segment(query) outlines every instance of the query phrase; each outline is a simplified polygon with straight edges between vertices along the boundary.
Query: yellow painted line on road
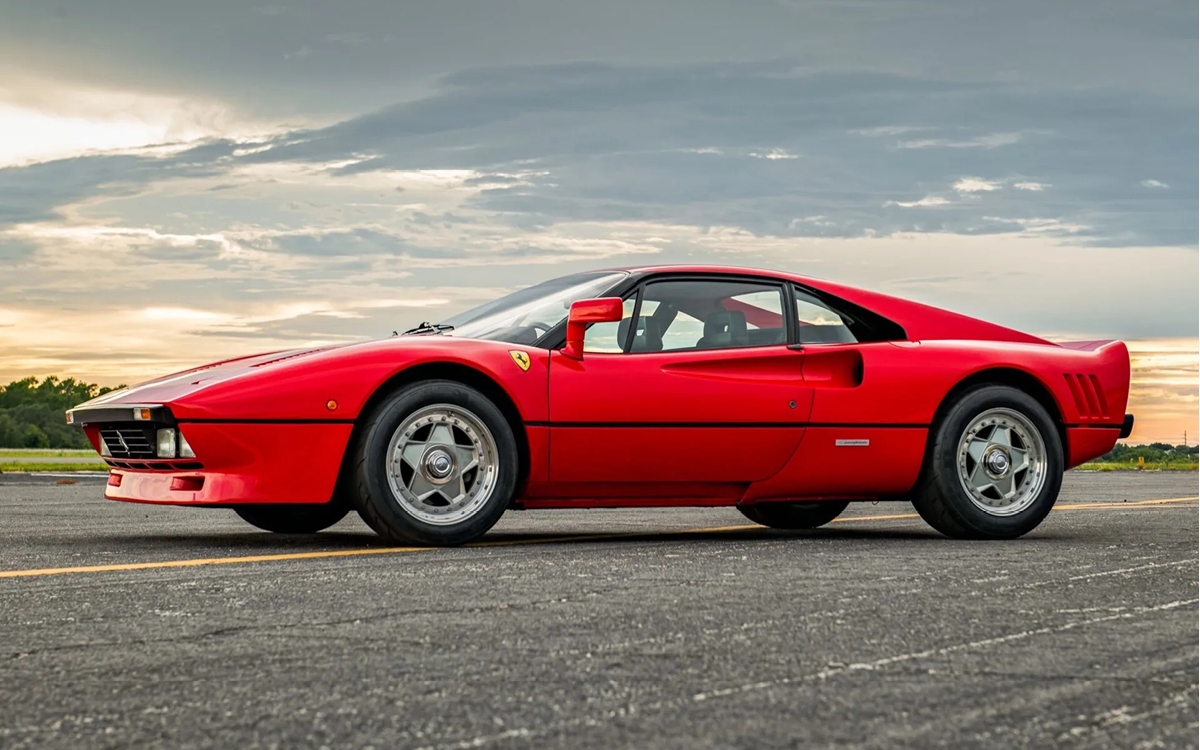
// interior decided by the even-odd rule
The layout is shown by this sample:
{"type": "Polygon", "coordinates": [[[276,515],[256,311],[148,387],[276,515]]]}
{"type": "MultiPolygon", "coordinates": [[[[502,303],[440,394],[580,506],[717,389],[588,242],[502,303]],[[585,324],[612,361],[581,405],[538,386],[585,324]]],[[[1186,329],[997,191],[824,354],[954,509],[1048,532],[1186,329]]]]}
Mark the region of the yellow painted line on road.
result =
{"type": "Polygon", "coordinates": [[[0,578],[28,577],[74,573],[86,573],[185,567],[228,564],[327,558],[425,551],[431,549],[426,547],[391,547],[380,548],[248,556],[238,557],[193,559],[169,561],[37,569],[26,570],[0,571],[0,578]]]}
{"type": "Polygon", "coordinates": [[[915,513],[872,516],[866,516],[837,518],[829,523],[842,523],[863,521],[876,520],[888,520],[913,519],[921,517],[915,513]]]}
{"type": "MultiPolygon", "coordinates": [[[[1159,499],[1123,502],[1085,503],[1062,505],[1056,505],[1052,511],[1090,510],[1118,508],[1134,506],[1146,506],[1175,504],[1200,500],[1200,496],[1190,497],[1159,499]]],[[[919,515],[915,513],[884,516],[870,516],[837,518],[830,523],[839,523],[880,520],[917,519],[919,515]]],[[[752,525],[738,528],[754,528],[752,525]]]]}
{"type": "MultiPolygon", "coordinates": [[[[77,573],[90,573],[192,567],[217,565],[332,558],[431,551],[439,548],[427,547],[383,547],[377,548],[197,559],[53,568],[0,571],[0,579],[44,576],[77,573]]],[[[641,538],[730,532],[765,528],[757,524],[640,532],[623,532],[608,534],[594,534],[483,542],[467,545],[471,547],[493,547],[641,538]]],[[[1056,506],[1054,511],[1086,510],[1138,506],[1159,506],[1200,500],[1200,496],[1113,503],[1087,503],[1056,506]]],[[[843,523],[911,519],[919,519],[919,514],[911,513],[838,518],[830,523],[843,523]]]]}
{"type": "Polygon", "coordinates": [[[1133,506],[1144,506],[1174,504],[1200,500],[1200,496],[1122,502],[1092,503],[1086,503],[1055,506],[1054,510],[1081,510],[1124,507],[1133,506]]]}

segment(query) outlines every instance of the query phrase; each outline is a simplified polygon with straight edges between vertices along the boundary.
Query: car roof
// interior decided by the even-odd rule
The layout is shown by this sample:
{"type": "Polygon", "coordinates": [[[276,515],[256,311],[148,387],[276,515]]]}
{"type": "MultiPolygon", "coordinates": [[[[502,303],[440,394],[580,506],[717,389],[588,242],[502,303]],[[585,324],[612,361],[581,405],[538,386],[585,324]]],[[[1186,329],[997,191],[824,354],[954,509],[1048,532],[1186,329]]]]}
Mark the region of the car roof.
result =
{"type": "Polygon", "coordinates": [[[742,266],[667,264],[661,265],[629,266],[608,269],[604,270],[621,271],[638,274],[661,273],[722,273],[746,275],[765,276],[796,281],[802,283],[810,281],[824,281],[818,277],[803,275],[771,269],[764,269],[742,266]]]}
{"type": "Polygon", "coordinates": [[[642,275],[652,273],[722,273],[760,276],[792,281],[858,306],[903,328],[908,339],[969,339],[985,341],[1004,341],[1041,344],[1050,343],[1035,336],[943,309],[846,284],[794,273],[737,266],[672,264],[623,267],[611,270],[642,275]]]}

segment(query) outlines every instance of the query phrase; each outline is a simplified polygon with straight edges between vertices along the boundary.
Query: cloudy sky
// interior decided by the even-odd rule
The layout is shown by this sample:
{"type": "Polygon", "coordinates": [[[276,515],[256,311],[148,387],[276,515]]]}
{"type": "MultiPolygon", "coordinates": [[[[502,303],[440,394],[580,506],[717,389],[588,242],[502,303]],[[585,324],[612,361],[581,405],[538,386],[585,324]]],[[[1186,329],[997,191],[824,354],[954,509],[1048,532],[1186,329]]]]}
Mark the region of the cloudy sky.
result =
{"type": "Polygon", "coordinates": [[[0,380],[55,373],[116,385],[237,353],[384,335],[424,319],[437,320],[516,287],[589,267],[700,260],[771,267],[836,279],[946,307],[1053,338],[1124,338],[1135,352],[1136,439],[1177,441],[1197,431],[1197,4],[1192,1],[895,0],[604,0],[249,2],[243,0],[0,0],[0,380]]]}

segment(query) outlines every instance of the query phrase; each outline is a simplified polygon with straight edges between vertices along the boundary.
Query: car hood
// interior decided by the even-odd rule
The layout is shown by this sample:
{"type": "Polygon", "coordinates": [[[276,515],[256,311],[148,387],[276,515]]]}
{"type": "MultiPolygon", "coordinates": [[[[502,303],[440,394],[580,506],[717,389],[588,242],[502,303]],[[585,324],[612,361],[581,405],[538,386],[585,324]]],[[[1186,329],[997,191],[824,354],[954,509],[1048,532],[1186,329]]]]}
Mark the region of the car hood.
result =
{"type": "MultiPolygon", "coordinates": [[[[415,335],[271,352],[230,359],[183,371],[108,393],[75,407],[75,410],[124,405],[169,406],[176,415],[191,418],[210,418],[221,412],[244,415],[302,414],[311,419],[311,389],[319,387],[328,396],[318,399],[322,412],[328,399],[359,404],[360,398],[345,395],[356,388],[325,387],[335,383],[356,385],[396,371],[412,363],[430,359],[471,362],[481,349],[501,351],[507,357],[508,344],[440,335],[415,335]],[[290,392],[304,403],[289,406],[285,403],[290,392]]],[[[335,415],[341,419],[348,411],[343,408],[335,415]]],[[[321,418],[335,418],[332,413],[322,413],[321,418]]]]}
{"type": "Polygon", "coordinates": [[[257,372],[266,367],[320,353],[348,347],[354,345],[336,345],[274,351],[224,360],[183,371],[110,392],[77,406],[79,408],[126,404],[167,404],[216,384],[257,372]]]}

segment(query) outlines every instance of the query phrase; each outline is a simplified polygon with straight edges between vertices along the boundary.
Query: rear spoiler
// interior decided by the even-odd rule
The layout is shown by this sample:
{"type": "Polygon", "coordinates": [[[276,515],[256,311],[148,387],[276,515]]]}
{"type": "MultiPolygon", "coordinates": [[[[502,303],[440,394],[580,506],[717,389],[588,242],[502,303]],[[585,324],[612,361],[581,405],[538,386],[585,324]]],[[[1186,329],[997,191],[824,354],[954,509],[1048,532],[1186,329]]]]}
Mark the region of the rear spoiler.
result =
{"type": "Polygon", "coordinates": [[[1078,351],[1094,351],[1113,344],[1124,343],[1117,340],[1087,340],[1085,341],[1068,341],[1054,342],[1057,346],[1078,351]]]}

